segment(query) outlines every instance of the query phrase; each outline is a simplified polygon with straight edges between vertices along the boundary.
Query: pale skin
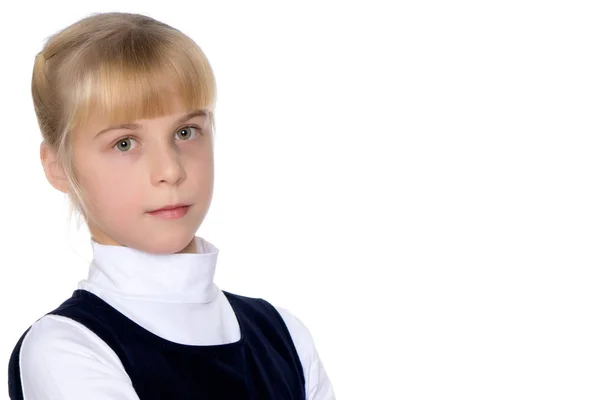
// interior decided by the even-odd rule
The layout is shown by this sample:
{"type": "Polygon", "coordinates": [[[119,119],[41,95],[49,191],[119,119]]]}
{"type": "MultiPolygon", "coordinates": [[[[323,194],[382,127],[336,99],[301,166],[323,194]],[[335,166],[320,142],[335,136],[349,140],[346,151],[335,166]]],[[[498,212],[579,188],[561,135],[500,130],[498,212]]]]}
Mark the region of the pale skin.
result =
{"type": "MultiPolygon", "coordinates": [[[[214,164],[212,134],[208,115],[194,115],[176,99],[171,113],[162,117],[126,122],[140,126],[118,127],[112,130],[100,117],[92,116],[86,124],[74,132],[72,139],[73,163],[78,180],[90,199],[95,223],[86,217],[93,240],[101,244],[131,247],[143,251],[157,254],[196,253],[194,235],[206,216],[212,199],[214,179],[214,164]],[[180,219],[163,219],[147,213],[152,210],[179,203],[190,204],[187,214],[180,219]]],[[[55,150],[43,142],[40,148],[40,156],[47,179],[53,187],[66,194],[71,190],[63,170],[58,162],[55,150]]]]}

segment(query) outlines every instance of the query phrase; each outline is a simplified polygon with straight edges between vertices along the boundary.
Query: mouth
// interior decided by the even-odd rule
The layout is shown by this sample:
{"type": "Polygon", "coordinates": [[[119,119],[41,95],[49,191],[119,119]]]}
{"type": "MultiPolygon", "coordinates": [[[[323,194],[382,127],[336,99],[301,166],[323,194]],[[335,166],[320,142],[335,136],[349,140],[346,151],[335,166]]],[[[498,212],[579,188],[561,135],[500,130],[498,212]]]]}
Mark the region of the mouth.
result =
{"type": "Polygon", "coordinates": [[[148,212],[151,213],[161,211],[173,210],[176,209],[184,207],[189,207],[189,204],[185,204],[181,203],[180,204],[168,205],[148,212]]]}
{"type": "Polygon", "coordinates": [[[168,219],[175,219],[180,218],[186,215],[191,205],[187,204],[175,204],[166,206],[147,212],[147,214],[158,217],[168,219]]]}

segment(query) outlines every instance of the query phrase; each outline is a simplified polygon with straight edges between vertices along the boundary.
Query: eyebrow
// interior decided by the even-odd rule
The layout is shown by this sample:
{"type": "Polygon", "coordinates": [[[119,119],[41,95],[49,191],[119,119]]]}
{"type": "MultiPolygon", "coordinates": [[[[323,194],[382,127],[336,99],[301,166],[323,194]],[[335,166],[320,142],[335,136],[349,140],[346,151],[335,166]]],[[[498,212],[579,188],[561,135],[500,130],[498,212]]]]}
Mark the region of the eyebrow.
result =
{"type": "MultiPolygon", "coordinates": [[[[141,124],[130,123],[119,124],[111,125],[95,134],[95,138],[106,132],[116,129],[123,129],[138,130],[141,128],[141,124]]],[[[191,112],[178,119],[174,123],[174,125],[177,125],[198,116],[207,116],[207,111],[203,109],[199,109],[191,112]]]]}

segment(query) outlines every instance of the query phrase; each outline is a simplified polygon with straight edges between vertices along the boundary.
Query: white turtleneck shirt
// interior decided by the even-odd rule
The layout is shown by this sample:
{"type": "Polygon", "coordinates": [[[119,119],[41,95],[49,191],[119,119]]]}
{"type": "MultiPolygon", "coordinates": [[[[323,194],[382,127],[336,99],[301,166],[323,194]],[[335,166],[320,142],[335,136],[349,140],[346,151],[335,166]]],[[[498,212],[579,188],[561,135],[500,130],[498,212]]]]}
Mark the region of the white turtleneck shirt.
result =
{"type": "MultiPolygon", "coordinates": [[[[146,253],[132,248],[100,244],[92,240],[93,259],[89,267],[88,278],[79,282],[78,288],[93,293],[143,328],[169,341],[189,345],[215,345],[235,342],[240,339],[240,328],[233,310],[224,294],[213,281],[219,249],[201,237],[195,237],[197,252],[162,255],[146,253]]],[[[25,400],[74,399],[98,400],[103,399],[126,400],[139,400],[129,377],[116,353],[103,341],[85,326],[69,318],[48,314],[37,320],[26,334],[21,347],[19,360],[23,395],[25,400]]],[[[307,399],[316,400],[335,399],[332,387],[308,329],[300,320],[284,308],[275,306],[288,328],[303,368],[307,399]]]]}

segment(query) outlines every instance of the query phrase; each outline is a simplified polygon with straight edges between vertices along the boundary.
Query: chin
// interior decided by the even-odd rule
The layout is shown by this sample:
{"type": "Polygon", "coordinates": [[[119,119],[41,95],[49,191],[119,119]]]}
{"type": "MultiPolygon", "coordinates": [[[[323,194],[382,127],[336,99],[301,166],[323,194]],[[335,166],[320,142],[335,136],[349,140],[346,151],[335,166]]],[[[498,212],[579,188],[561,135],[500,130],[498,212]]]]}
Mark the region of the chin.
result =
{"type": "Polygon", "coordinates": [[[183,252],[192,252],[193,248],[190,248],[190,244],[195,239],[193,235],[190,237],[186,237],[185,239],[181,239],[172,237],[171,238],[167,237],[160,241],[156,242],[153,246],[152,252],[159,254],[171,254],[183,252]]]}
{"type": "Polygon", "coordinates": [[[195,249],[189,249],[190,243],[195,240],[195,234],[201,224],[194,220],[183,220],[178,223],[160,224],[148,224],[137,221],[123,219],[114,224],[101,226],[93,225],[90,228],[90,232],[97,242],[104,244],[108,244],[124,246],[136,249],[143,252],[155,254],[172,254],[184,251],[189,252],[195,249]]]}
{"type": "Polygon", "coordinates": [[[147,236],[142,238],[138,242],[129,246],[145,252],[155,254],[172,254],[181,252],[185,250],[195,238],[195,233],[166,233],[164,232],[152,238],[147,236]]]}

